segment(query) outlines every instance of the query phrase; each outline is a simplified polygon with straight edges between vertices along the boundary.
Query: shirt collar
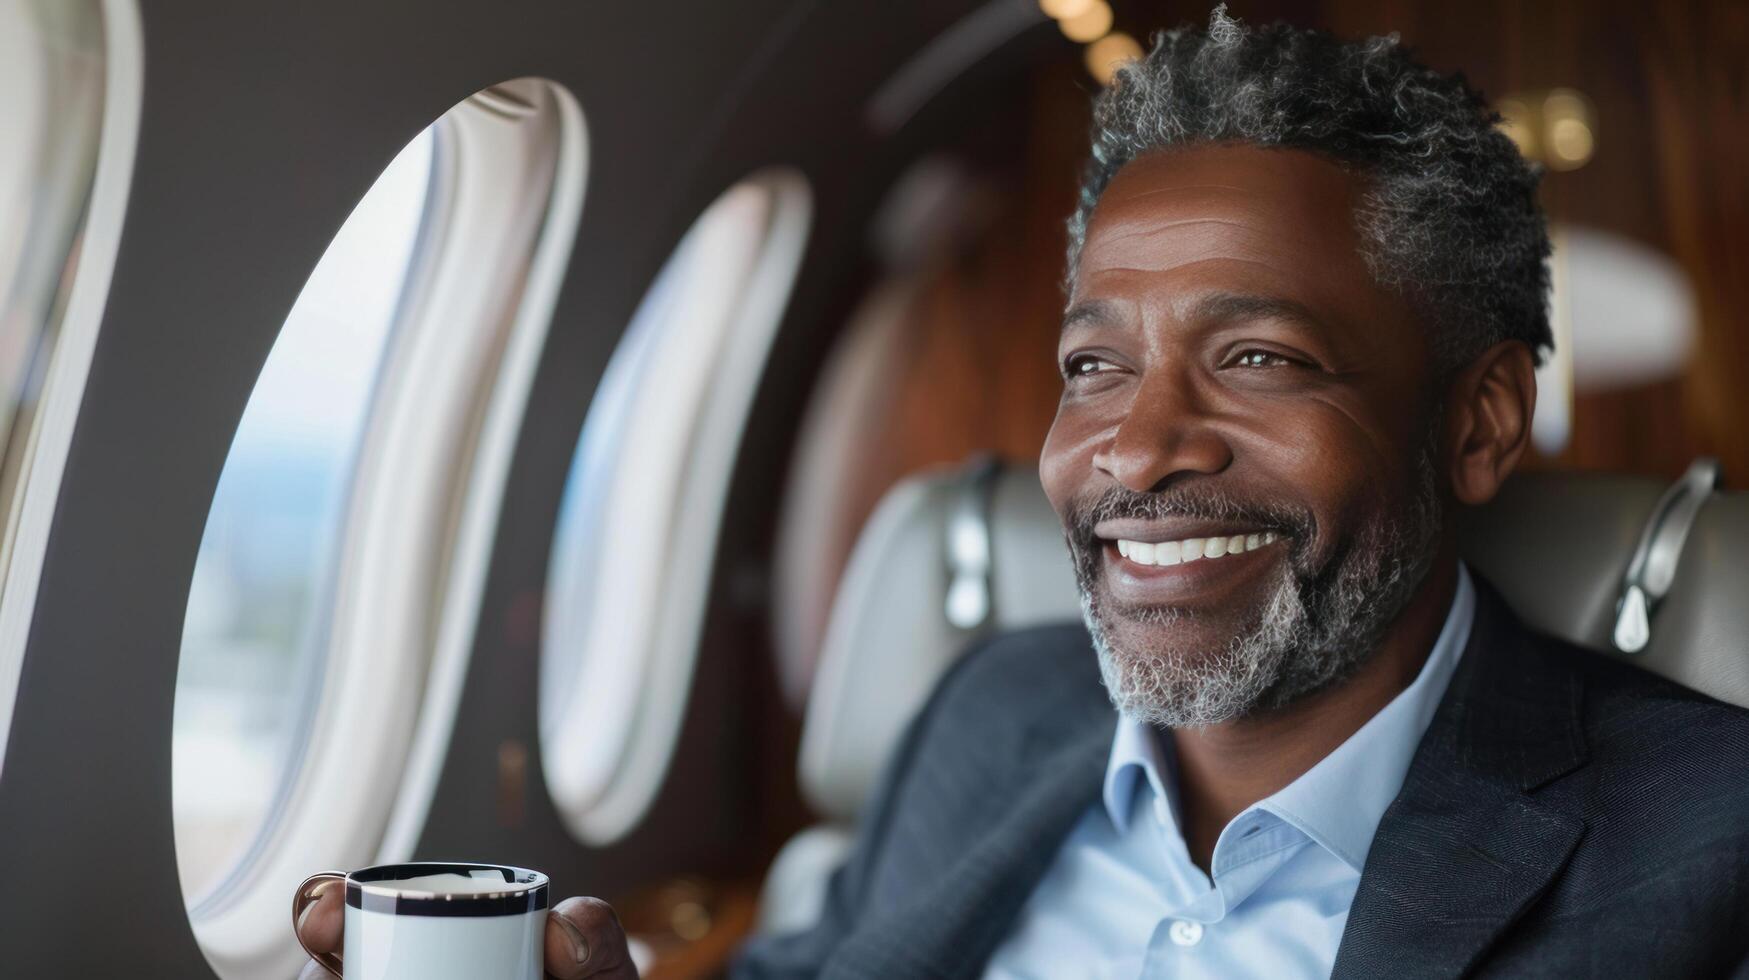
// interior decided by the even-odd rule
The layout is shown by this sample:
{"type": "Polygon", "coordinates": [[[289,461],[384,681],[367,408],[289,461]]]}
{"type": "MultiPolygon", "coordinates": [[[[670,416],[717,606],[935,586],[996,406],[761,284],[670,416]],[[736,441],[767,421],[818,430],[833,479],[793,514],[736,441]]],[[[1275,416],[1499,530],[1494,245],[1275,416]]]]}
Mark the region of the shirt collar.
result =
{"type": "MultiPolygon", "coordinates": [[[[1174,757],[1152,727],[1142,722],[1119,718],[1103,787],[1103,799],[1107,814],[1120,832],[1128,833],[1132,807],[1139,789],[1145,785],[1151,790],[1154,803],[1168,809],[1175,798],[1166,786],[1176,786],[1174,757]]],[[[1164,822],[1175,823],[1175,814],[1166,813],[1164,822]]]]}
{"type": "MultiPolygon", "coordinates": [[[[1453,601],[1438,638],[1416,679],[1336,749],[1283,789],[1247,809],[1273,813],[1359,873],[1382,816],[1401,788],[1414,753],[1445,692],[1470,633],[1476,597],[1467,568],[1460,562],[1453,601]]],[[[1103,800],[1107,814],[1119,832],[1127,832],[1137,793],[1146,785],[1161,810],[1162,822],[1176,829],[1175,759],[1167,743],[1148,724],[1124,718],[1117,725],[1104,783],[1103,800]]]]}

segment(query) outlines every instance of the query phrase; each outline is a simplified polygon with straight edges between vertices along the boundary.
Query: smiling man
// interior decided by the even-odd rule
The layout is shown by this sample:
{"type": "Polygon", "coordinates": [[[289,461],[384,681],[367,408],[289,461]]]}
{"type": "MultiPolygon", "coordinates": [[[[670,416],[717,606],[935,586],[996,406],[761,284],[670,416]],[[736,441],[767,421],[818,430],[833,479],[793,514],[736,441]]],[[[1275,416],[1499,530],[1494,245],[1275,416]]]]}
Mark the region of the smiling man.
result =
{"type": "Polygon", "coordinates": [[[1417,63],[1391,38],[1348,43],[1290,27],[1249,29],[1216,10],[1207,30],[1168,33],[1096,101],[1092,157],[1069,228],[1068,299],[1057,353],[1065,388],[1039,463],[1042,482],[1063,524],[1081,593],[1084,626],[1004,635],[963,658],[913,727],[817,929],[755,945],[741,963],[747,976],[1024,977],[1704,976],[1738,968],[1749,938],[1749,723],[1745,713],[1591,653],[1533,634],[1458,560],[1450,512],[1490,500],[1524,454],[1536,397],[1534,369],[1551,342],[1546,310],[1548,241],[1533,174],[1474,91],[1417,63]]]}
{"type": "MultiPolygon", "coordinates": [[[[901,746],[814,929],[755,941],[736,963],[737,977],[1194,977],[1709,976],[1740,968],[1749,950],[1749,725],[1745,713],[1595,654],[1532,633],[1457,559],[1451,510],[1488,502],[1522,457],[1536,398],[1534,367],[1551,342],[1546,313],[1548,241],[1531,171],[1463,81],[1428,71],[1388,38],[1349,43],[1286,26],[1249,30],[1217,10],[1207,30],[1170,32],[1096,101],[1093,154],[1070,230],[1068,300],[1057,354],[1065,384],[1039,473],[1063,525],[1081,594],[1085,623],[1000,636],[967,654],[941,684],[901,746]]],[[[633,976],[611,909],[572,899],[548,930],[548,968],[559,977],[633,976]]],[[[306,930],[333,945],[338,904],[331,900],[306,930]]]]}

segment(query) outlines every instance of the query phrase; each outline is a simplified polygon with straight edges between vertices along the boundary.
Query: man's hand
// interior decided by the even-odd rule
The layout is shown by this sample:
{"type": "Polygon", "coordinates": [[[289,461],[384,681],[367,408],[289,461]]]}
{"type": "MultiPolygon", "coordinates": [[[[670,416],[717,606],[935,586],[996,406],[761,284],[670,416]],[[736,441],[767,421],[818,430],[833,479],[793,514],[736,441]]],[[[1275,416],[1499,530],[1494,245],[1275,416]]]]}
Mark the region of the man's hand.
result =
{"type": "MultiPolygon", "coordinates": [[[[638,972],[628,952],[625,934],[611,906],[599,899],[575,897],[561,903],[547,914],[544,951],[546,975],[553,980],[637,980],[638,972]]],[[[297,928],[299,937],[310,950],[341,953],[344,919],[344,884],[330,880],[316,886],[320,896],[309,906],[297,928]]],[[[309,962],[301,973],[299,980],[331,980],[327,971],[314,962],[309,962]]]]}
{"type": "Polygon", "coordinates": [[[612,907],[600,899],[574,896],[562,902],[548,914],[545,942],[545,963],[548,976],[557,980],[580,980],[585,977],[603,980],[637,980],[638,972],[628,950],[626,935],[612,907]]]}

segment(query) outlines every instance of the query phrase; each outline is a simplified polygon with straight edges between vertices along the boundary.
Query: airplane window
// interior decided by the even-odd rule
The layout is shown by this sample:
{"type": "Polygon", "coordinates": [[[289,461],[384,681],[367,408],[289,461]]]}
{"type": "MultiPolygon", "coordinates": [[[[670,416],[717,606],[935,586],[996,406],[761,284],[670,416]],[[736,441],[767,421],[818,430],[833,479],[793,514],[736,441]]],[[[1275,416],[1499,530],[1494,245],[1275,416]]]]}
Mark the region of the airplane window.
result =
{"type": "Polygon", "coordinates": [[[707,596],[721,509],[742,426],[801,257],[809,218],[808,185],[792,171],[757,174],[726,191],[696,221],[654,281],[620,342],[593,398],[568,477],[549,572],[543,631],[541,714],[542,759],[549,789],[574,834],[589,843],[607,843],[632,829],[658,790],[682,717],[707,596]]]}
{"type": "Polygon", "coordinates": [[[4,576],[0,609],[0,758],[4,755],[41,560],[108,287],[131,175],[138,120],[141,53],[138,13],[131,0],[0,0],[0,523],[0,575],[4,576]]]}
{"type": "Polygon", "coordinates": [[[355,457],[420,227],[432,171],[433,137],[428,129],[397,156],[342,227],[307,282],[284,325],[245,410],[217,489],[197,560],[186,617],[175,701],[173,793],[178,864],[185,893],[198,902],[238,865],[258,837],[288,778],[321,681],[327,610],[355,457]]]}
{"type": "Polygon", "coordinates": [[[46,367],[67,281],[78,258],[78,242],[95,171],[103,104],[103,52],[101,6],[95,2],[47,4],[0,0],[0,304],[0,450],[4,456],[3,487],[7,498],[18,477],[18,454],[38,392],[36,382],[46,367]]]}
{"type": "Polygon", "coordinates": [[[472,641],[505,475],[582,209],[585,141],[581,108],[562,87],[525,77],[490,87],[457,104],[398,153],[340,226],[281,327],[244,411],[214,494],[191,585],[176,690],[171,773],[178,868],[193,930],[208,961],[223,980],[294,974],[301,955],[285,922],[285,897],[311,869],[410,859],[441,768],[472,641]]]}

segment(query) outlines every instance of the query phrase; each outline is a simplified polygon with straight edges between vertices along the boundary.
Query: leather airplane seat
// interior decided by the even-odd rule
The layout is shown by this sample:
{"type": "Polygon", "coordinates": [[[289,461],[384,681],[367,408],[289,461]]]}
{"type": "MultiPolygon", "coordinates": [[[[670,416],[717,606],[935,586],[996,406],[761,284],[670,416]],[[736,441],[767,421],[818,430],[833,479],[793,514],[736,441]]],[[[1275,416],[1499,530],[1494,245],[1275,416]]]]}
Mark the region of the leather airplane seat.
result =
{"type": "MultiPolygon", "coordinates": [[[[759,928],[773,933],[805,928],[818,916],[828,876],[850,850],[856,820],[902,732],[949,664],[975,639],[985,634],[1080,618],[1079,601],[1061,530],[1032,466],[1005,466],[983,455],[963,465],[926,470],[895,485],[877,507],[858,539],[835,597],[804,721],[798,771],[802,793],[824,820],[794,837],[773,862],[762,900],[759,928]]],[[[1749,494],[1718,491],[1716,462],[1702,459],[1672,487],[1644,477],[1528,472],[1514,476],[1492,504],[1457,515],[1460,551],[1473,570],[1496,585],[1516,611],[1535,628],[1634,663],[1723,700],[1749,706],[1749,494]]]]}

